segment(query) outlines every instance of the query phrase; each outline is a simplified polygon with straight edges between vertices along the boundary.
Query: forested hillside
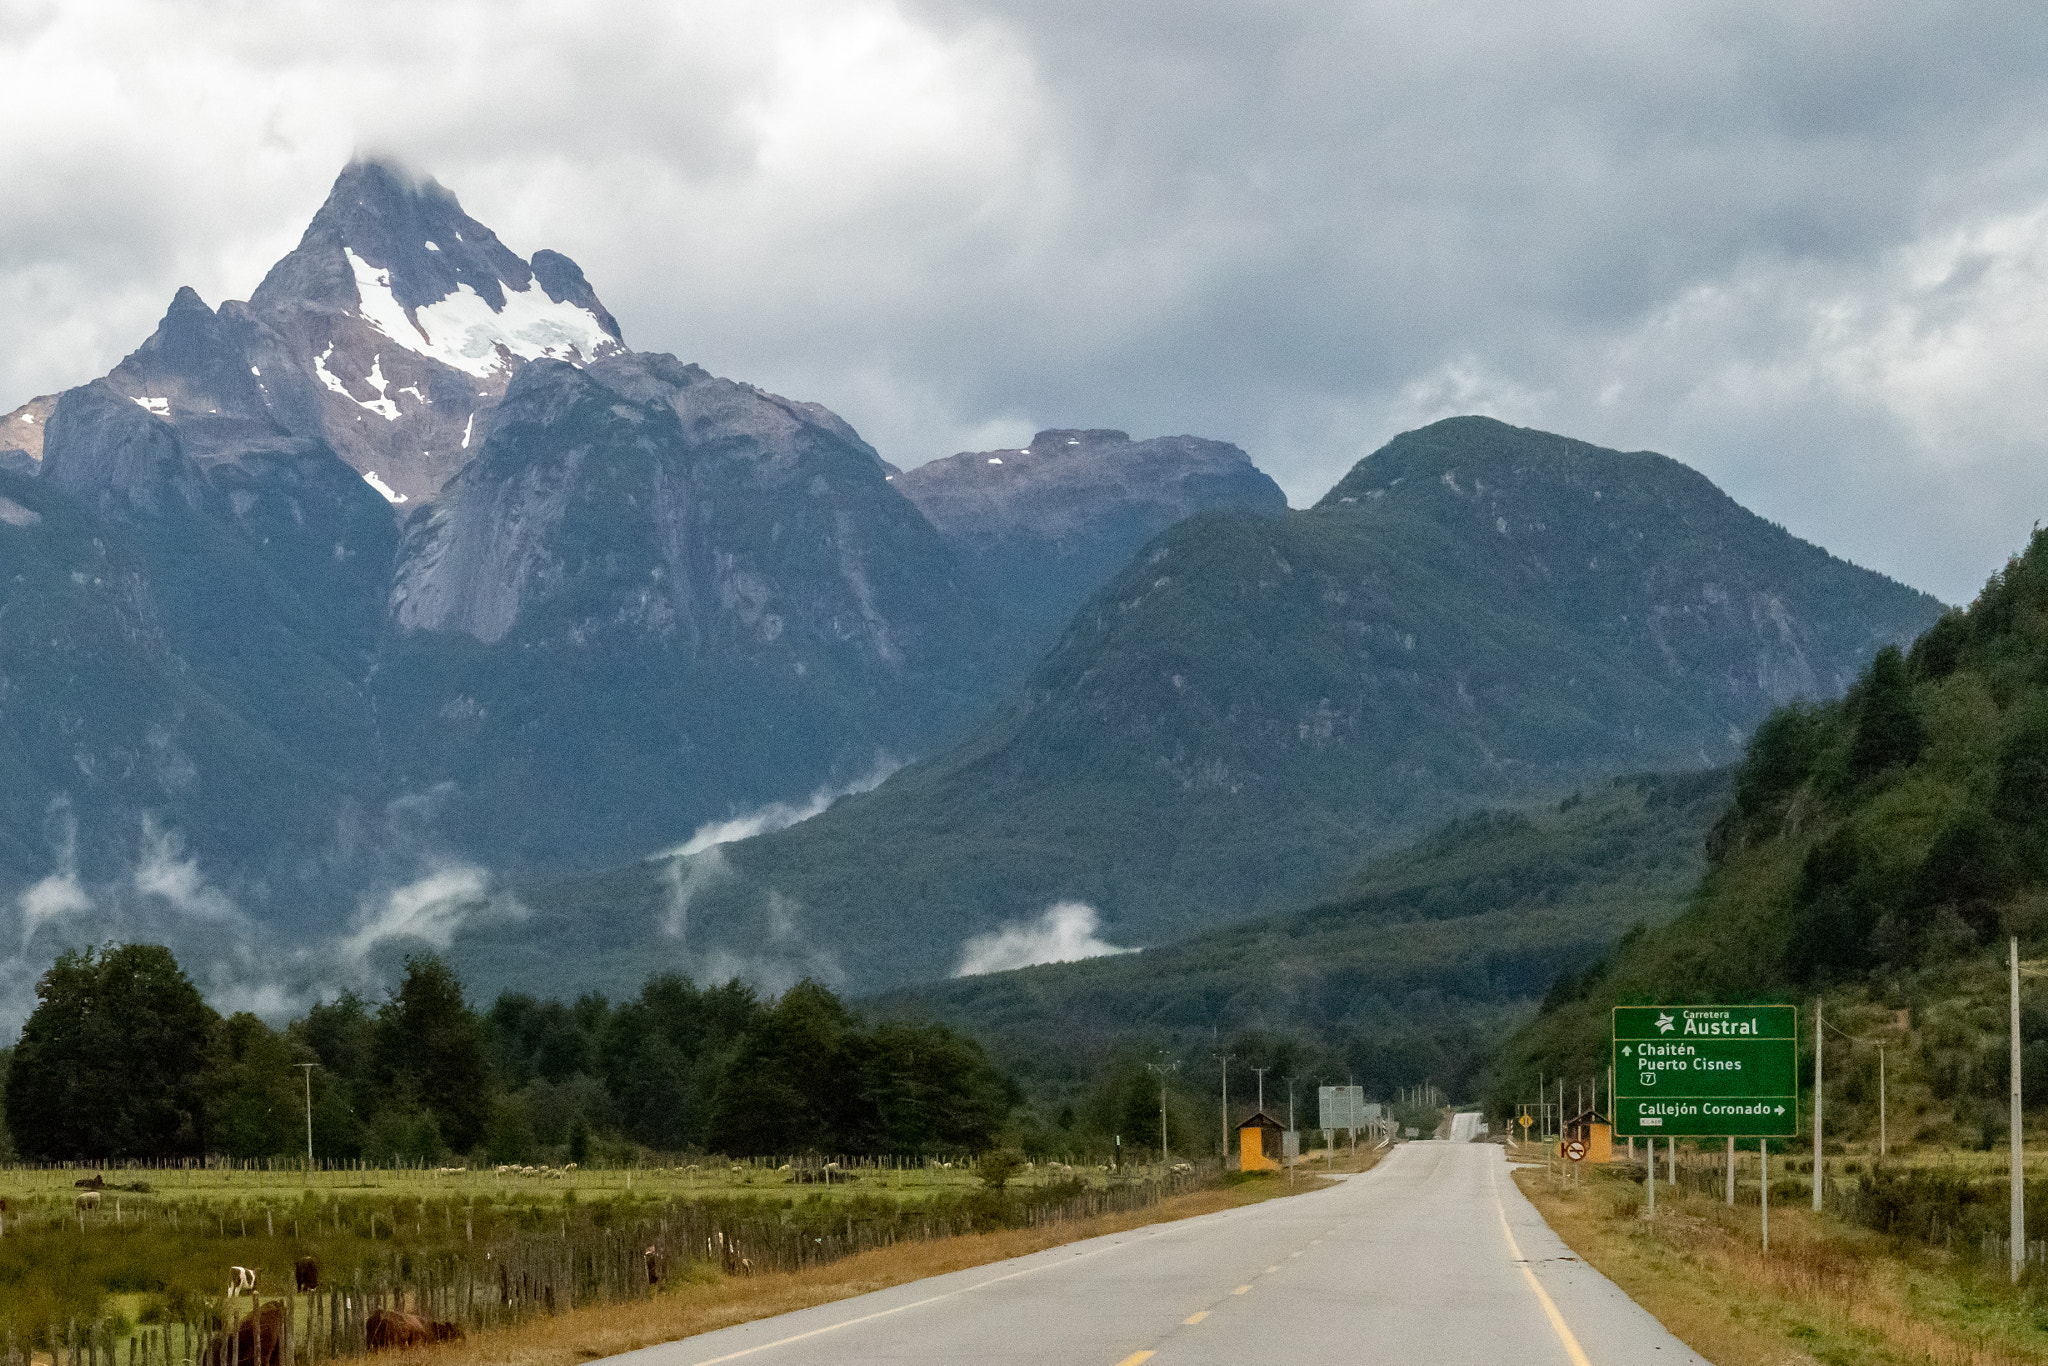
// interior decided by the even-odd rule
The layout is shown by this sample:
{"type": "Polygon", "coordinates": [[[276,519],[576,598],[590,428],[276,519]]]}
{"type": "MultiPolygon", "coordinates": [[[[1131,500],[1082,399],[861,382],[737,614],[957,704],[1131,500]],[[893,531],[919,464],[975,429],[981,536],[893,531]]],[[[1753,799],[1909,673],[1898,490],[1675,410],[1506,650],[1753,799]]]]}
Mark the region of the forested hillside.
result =
{"type": "Polygon", "coordinates": [[[1085,1092],[1117,1057],[1172,1055],[1203,1063],[1220,1048],[1250,1065],[1271,1064],[1278,1085],[1353,1077],[1379,1097],[1425,1081],[1468,1094],[1499,1038],[1528,1018],[1553,980],[1596,960],[1632,927],[1660,924],[1679,911],[1704,866],[1703,837],[1728,798],[1731,774],[1727,770],[1622,778],[1546,807],[1486,812],[1452,822],[1409,848],[1369,861],[1308,904],[1143,952],[960,979],[896,993],[872,1003],[883,1012],[942,1021],[980,1039],[1040,1106],[1085,1092]]]}
{"type": "MultiPolygon", "coordinates": [[[[2048,932],[2048,534],[2038,533],[1967,609],[1948,613],[1906,651],[1883,650],[1840,702],[1780,709],[1758,729],[1739,773],[1731,804],[1714,829],[1709,868],[1687,911],[1670,925],[1624,944],[1605,962],[1559,983],[1547,1007],[1505,1058],[1493,1090],[1503,1103],[1533,1089],[1533,1074],[1604,1075],[1609,1005],[1623,1001],[1798,1000],[1804,1013],[1818,996],[1842,1033],[1829,1073],[1843,1078],[1850,1110],[1830,1123],[1834,1133],[1875,1126],[1876,1049],[1887,1048],[1893,1085],[1914,1133],[1941,1142],[1981,1142],[2001,1124],[2007,1076],[2003,956],[2008,934],[2034,954],[2048,932]]],[[[2030,1102],[2048,1100],[2048,1004],[2029,990],[2022,1027],[2030,1102]]]]}

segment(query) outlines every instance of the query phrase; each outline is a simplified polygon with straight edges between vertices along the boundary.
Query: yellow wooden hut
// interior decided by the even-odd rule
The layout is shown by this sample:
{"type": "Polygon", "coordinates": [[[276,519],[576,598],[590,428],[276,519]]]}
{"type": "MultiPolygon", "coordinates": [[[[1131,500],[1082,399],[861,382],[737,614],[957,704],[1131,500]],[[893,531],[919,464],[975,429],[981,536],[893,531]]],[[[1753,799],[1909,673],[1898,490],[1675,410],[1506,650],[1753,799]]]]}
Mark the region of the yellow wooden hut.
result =
{"type": "Polygon", "coordinates": [[[1584,1143],[1587,1151],[1583,1160],[1590,1163],[1606,1163],[1613,1160],[1612,1127],[1608,1119],[1596,1111],[1588,1110],[1566,1121],[1562,1140],[1559,1145],[1560,1154],[1564,1153],[1565,1145],[1575,1139],[1584,1143]]]}
{"type": "Polygon", "coordinates": [[[1262,1111],[1257,1111],[1240,1123],[1240,1171],[1279,1170],[1282,1164],[1285,1126],[1262,1111]]]}

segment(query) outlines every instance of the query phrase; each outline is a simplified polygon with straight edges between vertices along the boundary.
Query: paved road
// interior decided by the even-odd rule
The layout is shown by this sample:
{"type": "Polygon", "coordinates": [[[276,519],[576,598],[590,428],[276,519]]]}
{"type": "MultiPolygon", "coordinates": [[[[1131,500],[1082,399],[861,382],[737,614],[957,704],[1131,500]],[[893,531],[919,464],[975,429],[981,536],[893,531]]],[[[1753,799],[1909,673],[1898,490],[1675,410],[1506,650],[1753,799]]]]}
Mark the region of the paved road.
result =
{"type": "Polygon", "coordinates": [[[1182,1362],[1247,1366],[1282,1355],[1293,1361],[1570,1366],[1705,1363],[1602,1276],[1574,1258],[1510,1181],[1502,1150],[1495,1145],[1422,1142],[1402,1145],[1374,1170],[1326,1191],[1095,1239],[612,1358],[632,1366],[698,1366],[743,1361],[753,1366],[851,1366],[858,1363],[1018,1363],[1030,1366],[1178,1366],[1182,1362]]]}

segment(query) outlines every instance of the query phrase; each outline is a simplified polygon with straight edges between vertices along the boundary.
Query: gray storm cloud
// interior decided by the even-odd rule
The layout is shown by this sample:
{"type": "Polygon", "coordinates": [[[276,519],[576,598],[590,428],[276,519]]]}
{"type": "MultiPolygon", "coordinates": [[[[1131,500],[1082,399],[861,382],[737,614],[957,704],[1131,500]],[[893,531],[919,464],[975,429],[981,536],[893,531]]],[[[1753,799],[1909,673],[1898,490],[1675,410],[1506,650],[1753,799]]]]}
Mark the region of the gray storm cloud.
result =
{"type": "Polygon", "coordinates": [[[1644,2],[1633,6],[1370,3],[1074,5],[1030,0],[764,0],[757,6],[365,3],[309,41],[298,11],[135,0],[80,6],[0,0],[0,181],[9,187],[0,229],[0,405],[98,375],[145,335],[181,282],[214,300],[244,296],[295,237],[352,149],[387,148],[435,175],[521,251],[550,245],[580,260],[635,344],[837,408],[897,463],[1019,440],[1035,427],[1079,423],[1236,440],[1302,503],[1394,431],[1449,411],[1477,411],[1683,458],[1794,531],[1954,600],[1970,595],[2048,503],[2048,441],[2032,410],[2047,387],[2048,21],[2039,7],[1644,2]]]}

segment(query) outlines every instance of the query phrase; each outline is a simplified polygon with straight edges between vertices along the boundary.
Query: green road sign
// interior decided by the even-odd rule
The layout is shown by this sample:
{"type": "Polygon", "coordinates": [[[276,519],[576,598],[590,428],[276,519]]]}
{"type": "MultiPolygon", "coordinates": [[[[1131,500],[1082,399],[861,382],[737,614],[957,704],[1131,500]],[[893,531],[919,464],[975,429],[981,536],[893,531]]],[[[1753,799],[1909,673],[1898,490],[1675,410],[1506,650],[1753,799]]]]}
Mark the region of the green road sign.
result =
{"type": "Polygon", "coordinates": [[[1798,1132],[1796,1010],[1790,1006],[1619,1006],[1613,1010],[1614,1133],[1626,1137],[1790,1137],[1798,1132]]]}

